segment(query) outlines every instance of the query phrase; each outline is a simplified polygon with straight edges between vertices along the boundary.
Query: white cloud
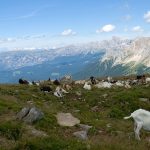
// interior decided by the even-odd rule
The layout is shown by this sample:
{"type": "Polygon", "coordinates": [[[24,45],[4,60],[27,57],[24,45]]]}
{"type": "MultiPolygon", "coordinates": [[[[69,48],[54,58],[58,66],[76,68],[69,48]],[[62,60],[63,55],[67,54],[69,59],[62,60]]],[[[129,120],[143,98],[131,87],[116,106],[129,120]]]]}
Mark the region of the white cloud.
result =
{"type": "Polygon", "coordinates": [[[21,39],[26,40],[37,39],[41,39],[46,37],[46,35],[44,34],[41,34],[37,35],[28,35],[17,38],[19,39],[23,40],[21,39]]]}
{"type": "Polygon", "coordinates": [[[148,12],[144,14],[144,18],[146,21],[146,22],[150,23],[150,11],[148,11],[148,12]]]}
{"type": "Polygon", "coordinates": [[[64,30],[61,34],[63,36],[70,36],[78,34],[71,29],[66,29],[68,30],[64,30]]]}
{"type": "Polygon", "coordinates": [[[132,28],[132,31],[135,32],[143,32],[144,31],[140,26],[136,26],[132,28]]]}
{"type": "Polygon", "coordinates": [[[0,44],[6,43],[15,42],[17,40],[13,38],[0,38],[0,44]]]}
{"type": "Polygon", "coordinates": [[[103,26],[102,28],[96,31],[96,33],[107,32],[113,32],[111,31],[115,30],[116,27],[114,25],[110,24],[103,26]]]}

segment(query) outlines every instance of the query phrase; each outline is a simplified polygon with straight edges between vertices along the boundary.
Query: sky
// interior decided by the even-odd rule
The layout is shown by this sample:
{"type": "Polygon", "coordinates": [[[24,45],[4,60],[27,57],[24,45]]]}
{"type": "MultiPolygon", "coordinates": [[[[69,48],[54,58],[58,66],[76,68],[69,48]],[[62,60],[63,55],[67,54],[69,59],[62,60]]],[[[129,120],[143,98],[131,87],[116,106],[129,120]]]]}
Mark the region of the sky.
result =
{"type": "Polygon", "coordinates": [[[128,38],[133,38],[141,36],[150,36],[150,0],[0,0],[0,51],[8,49],[35,48],[54,48],[77,43],[84,43],[94,41],[99,41],[105,39],[109,39],[113,36],[123,37],[128,38]]]}

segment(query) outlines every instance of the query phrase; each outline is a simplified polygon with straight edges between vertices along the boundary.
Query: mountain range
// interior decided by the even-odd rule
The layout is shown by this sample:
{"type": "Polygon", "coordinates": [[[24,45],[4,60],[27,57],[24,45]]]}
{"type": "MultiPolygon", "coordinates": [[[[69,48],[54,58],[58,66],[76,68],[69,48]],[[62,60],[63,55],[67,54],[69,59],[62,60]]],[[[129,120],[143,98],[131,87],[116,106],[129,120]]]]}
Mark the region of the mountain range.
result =
{"type": "Polygon", "coordinates": [[[19,78],[24,78],[30,80],[39,80],[48,79],[49,77],[53,79],[57,78],[61,78],[63,75],[68,74],[72,75],[74,79],[82,79],[89,78],[90,75],[97,76],[117,76],[124,75],[137,74],[150,73],[150,37],[144,37],[133,39],[125,39],[114,37],[110,40],[105,40],[96,42],[92,42],[84,44],[71,45],[55,49],[26,49],[28,48],[23,49],[8,51],[4,52],[3,50],[0,54],[0,83],[12,83],[17,82],[19,78]]]}

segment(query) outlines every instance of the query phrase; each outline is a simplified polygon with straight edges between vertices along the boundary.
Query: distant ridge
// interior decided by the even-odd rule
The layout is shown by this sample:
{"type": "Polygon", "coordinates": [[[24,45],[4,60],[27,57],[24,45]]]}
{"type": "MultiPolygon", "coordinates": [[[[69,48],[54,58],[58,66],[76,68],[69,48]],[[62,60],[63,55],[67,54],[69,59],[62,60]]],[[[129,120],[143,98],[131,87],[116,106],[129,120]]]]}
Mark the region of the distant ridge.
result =
{"type": "Polygon", "coordinates": [[[150,37],[143,37],[130,40],[131,39],[125,39],[114,37],[110,40],[106,40],[98,42],[91,42],[86,44],[72,45],[60,48],[54,49],[32,49],[28,50],[26,49],[16,51],[6,52],[1,52],[0,57],[0,68],[1,66],[0,75],[0,82],[6,83],[16,82],[21,77],[26,78],[30,80],[34,80],[47,79],[48,77],[55,78],[59,78],[68,73],[73,75],[74,79],[83,79],[87,78],[92,75],[95,76],[115,76],[135,74],[139,74],[150,73],[150,37]]]}

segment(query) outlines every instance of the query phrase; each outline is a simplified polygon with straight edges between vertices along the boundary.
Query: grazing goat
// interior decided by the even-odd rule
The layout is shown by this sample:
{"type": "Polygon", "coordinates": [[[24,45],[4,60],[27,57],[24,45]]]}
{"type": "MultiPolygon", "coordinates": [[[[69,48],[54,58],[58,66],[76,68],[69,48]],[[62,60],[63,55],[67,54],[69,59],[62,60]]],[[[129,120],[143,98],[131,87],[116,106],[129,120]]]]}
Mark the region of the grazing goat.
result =
{"type": "Polygon", "coordinates": [[[137,110],[132,113],[131,114],[130,116],[126,117],[123,118],[126,119],[133,118],[134,120],[134,130],[136,139],[140,140],[140,129],[142,128],[148,131],[150,131],[150,112],[143,109],[139,109],[137,110]]]}
{"type": "Polygon", "coordinates": [[[41,84],[38,82],[32,81],[32,84],[35,85],[39,86],[41,84]]]}
{"type": "Polygon", "coordinates": [[[96,84],[96,80],[92,75],[90,78],[92,84],[96,84]]]}
{"type": "Polygon", "coordinates": [[[144,83],[146,78],[145,75],[137,75],[136,79],[137,79],[139,83],[140,80],[143,84],[144,83]]]}
{"type": "Polygon", "coordinates": [[[112,81],[112,77],[108,76],[107,78],[107,82],[111,82],[112,81]]]}
{"type": "Polygon", "coordinates": [[[19,79],[19,83],[22,84],[29,84],[29,82],[27,80],[19,79]]]}

